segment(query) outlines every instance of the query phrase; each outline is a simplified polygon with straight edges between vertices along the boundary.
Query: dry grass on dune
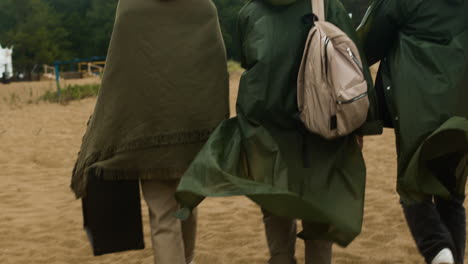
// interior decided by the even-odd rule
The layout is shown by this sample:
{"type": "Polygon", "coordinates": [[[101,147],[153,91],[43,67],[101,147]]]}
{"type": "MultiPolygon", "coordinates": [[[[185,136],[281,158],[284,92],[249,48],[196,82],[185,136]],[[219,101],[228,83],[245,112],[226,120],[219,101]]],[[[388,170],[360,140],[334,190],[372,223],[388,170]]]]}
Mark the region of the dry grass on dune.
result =
{"type": "MultiPolygon", "coordinates": [[[[56,84],[55,80],[46,80],[48,81],[24,82],[18,82],[7,84],[0,84],[0,110],[5,110],[5,109],[22,107],[23,105],[28,104],[36,103],[39,98],[47,92],[56,91],[56,84]]],[[[77,85],[100,84],[100,78],[90,78],[71,80],[61,80],[61,87],[66,87],[70,85],[77,85]]]]}
{"type": "MultiPolygon", "coordinates": [[[[84,132],[86,122],[94,107],[95,99],[86,99],[65,105],[44,103],[25,104],[29,97],[28,88],[22,93],[15,90],[20,98],[18,107],[10,107],[6,101],[0,100],[0,264],[29,264],[33,263],[66,264],[152,264],[152,255],[148,233],[147,214],[144,206],[146,250],[128,252],[92,258],[90,247],[82,227],[81,206],[69,189],[70,172],[84,132]]],[[[386,130],[383,136],[365,138],[365,153],[368,169],[368,181],[364,224],[362,234],[346,249],[335,247],[333,264],[372,264],[397,263],[406,264],[423,263],[410,236],[402,215],[395,189],[395,162],[394,137],[391,130],[386,130]]],[[[244,197],[207,199],[200,207],[196,260],[197,264],[261,264],[267,261],[267,250],[260,211],[257,206],[244,197]]],[[[234,109],[237,86],[240,74],[232,74],[231,87],[231,109],[234,109]]],[[[303,263],[303,244],[299,240],[297,252],[299,263],[303,263]]],[[[47,84],[30,84],[33,91],[47,89],[47,84]]],[[[5,89],[17,89],[0,85],[0,98],[6,94],[5,89]]]]}

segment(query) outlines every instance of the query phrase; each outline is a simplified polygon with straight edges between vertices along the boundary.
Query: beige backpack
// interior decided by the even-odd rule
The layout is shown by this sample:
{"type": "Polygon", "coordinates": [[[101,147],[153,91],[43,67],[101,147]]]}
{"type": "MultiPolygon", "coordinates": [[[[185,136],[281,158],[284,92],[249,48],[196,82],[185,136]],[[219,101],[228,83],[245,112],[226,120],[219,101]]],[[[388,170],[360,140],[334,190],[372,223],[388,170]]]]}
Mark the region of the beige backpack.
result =
{"type": "Polygon", "coordinates": [[[355,44],[344,32],[334,25],[325,21],[324,0],[312,0],[313,9],[318,18],[314,27],[310,30],[298,76],[298,82],[297,95],[300,119],[309,131],[320,135],[327,139],[333,139],[348,135],[363,125],[367,117],[369,106],[369,102],[367,94],[368,89],[359,53],[355,44]]]}

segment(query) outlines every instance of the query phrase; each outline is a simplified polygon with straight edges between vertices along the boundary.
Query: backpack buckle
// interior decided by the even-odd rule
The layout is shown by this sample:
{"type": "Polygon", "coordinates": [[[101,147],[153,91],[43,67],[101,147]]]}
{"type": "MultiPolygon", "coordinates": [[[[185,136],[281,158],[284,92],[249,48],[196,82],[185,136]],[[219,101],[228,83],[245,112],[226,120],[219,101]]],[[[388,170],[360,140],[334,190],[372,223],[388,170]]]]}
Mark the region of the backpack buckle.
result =
{"type": "Polygon", "coordinates": [[[303,23],[307,25],[311,25],[314,26],[316,21],[320,20],[319,19],[318,16],[313,13],[309,13],[309,14],[304,15],[302,18],[303,23]]]}

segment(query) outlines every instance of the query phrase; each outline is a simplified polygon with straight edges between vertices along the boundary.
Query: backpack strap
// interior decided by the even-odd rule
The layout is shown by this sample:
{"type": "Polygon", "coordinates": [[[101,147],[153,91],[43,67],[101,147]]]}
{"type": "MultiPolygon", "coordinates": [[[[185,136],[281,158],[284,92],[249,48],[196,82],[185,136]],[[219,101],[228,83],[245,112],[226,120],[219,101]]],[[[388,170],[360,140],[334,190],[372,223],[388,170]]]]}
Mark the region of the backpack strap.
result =
{"type": "Polygon", "coordinates": [[[326,0],[312,0],[312,9],[314,14],[318,17],[319,21],[325,21],[325,5],[324,1],[326,0]]]}

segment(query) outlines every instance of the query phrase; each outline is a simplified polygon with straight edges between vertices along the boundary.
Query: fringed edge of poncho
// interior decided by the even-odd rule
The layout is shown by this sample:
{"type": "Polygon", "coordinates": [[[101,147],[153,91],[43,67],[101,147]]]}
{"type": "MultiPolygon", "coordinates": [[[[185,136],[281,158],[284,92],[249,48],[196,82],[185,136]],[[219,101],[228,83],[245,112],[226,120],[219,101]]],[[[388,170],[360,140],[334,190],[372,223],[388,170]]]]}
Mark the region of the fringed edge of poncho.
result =
{"type": "MultiPolygon", "coordinates": [[[[117,153],[141,149],[144,148],[154,148],[154,147],[203,142],[207,140],[215,128],[214,127],[206,129],[192,130],[187,132],[180,132],[137,139],[123,144],[109,147],[101,151],[93,152],[87,156],[83,155],[81,150],[78,154],[78,158],[75,164],[72,174],[71,188],[75,194],[77,199],[84,197],[86,194],[86,188],[89,175],[93,174],[99,178],[104,178],[104,170],[100,168],[90,169],[91,166],[97,162],[108,159],[117,153]]],[[[119,180],[130,179],[127,177],[123,177],[124,173],[126,174],[137,171],[123,169],[121,170],[105,170],[106,174],[105,179],[110,180],[119,180]]],[[[144,172],[159,173],[167,174],[180,173],[184,173],[184,168],[150,168],[143,171],[144,172]]],[[[83,143],[84,145],[86,139],[84,137],[83,143]]],[[[139,178],[144,179],[144,177],[140,177],[139,178]]],[[[140,169],[138,172],[142,172],[140,169]]]]}

